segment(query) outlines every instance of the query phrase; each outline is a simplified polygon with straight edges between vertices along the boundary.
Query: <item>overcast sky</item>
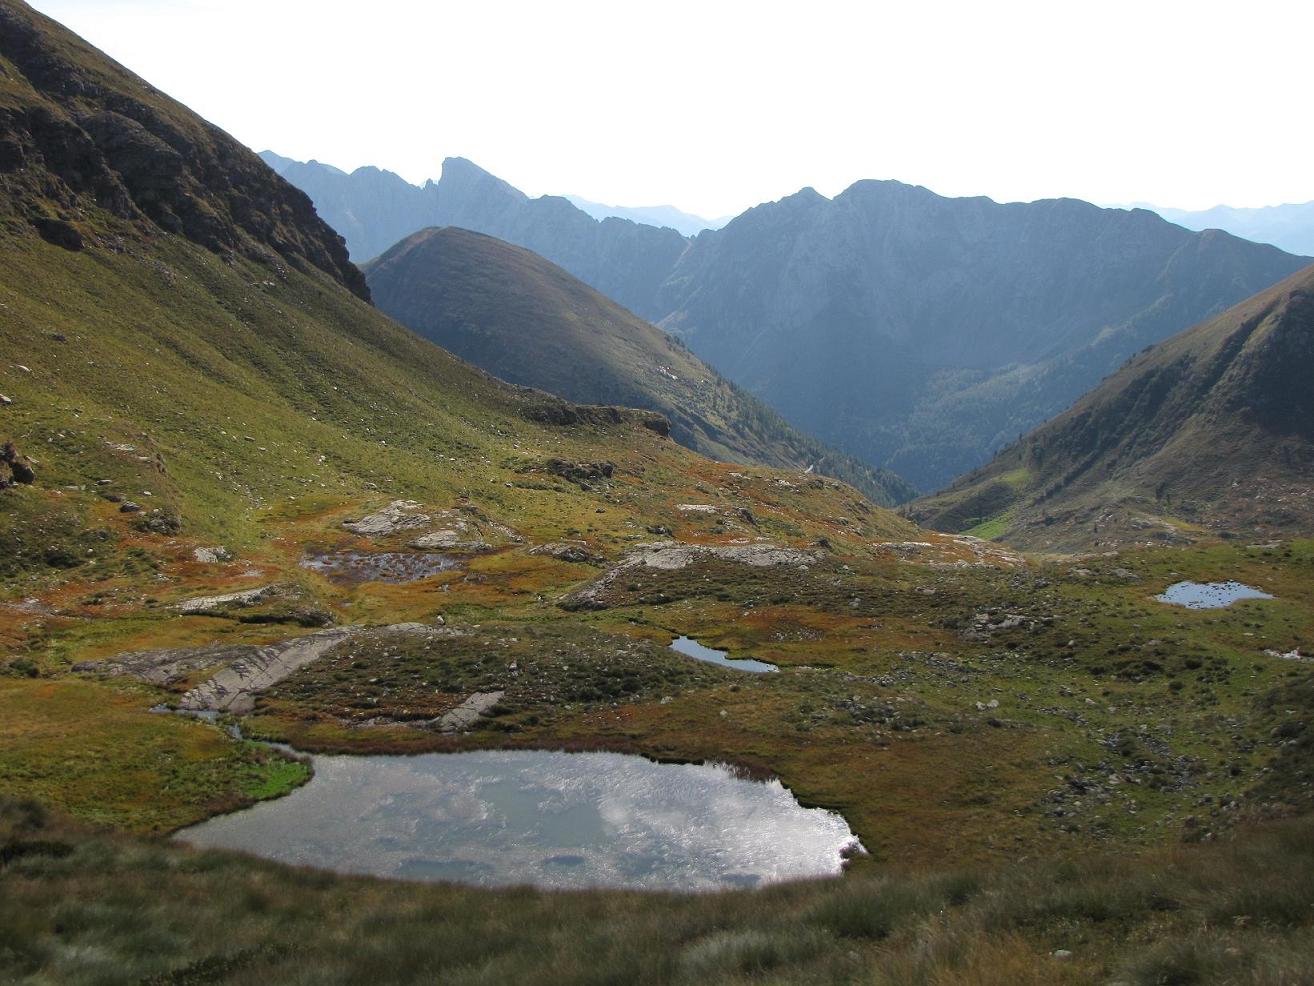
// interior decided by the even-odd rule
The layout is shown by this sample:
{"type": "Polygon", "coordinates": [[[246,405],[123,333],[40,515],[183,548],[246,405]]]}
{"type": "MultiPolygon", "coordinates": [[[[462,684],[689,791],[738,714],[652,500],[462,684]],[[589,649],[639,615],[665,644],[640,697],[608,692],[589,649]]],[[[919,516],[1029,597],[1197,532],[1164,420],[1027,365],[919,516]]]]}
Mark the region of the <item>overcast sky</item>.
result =
{"type": "Polygon", "coordinates": [[[732,213],[810,185],[831,196],[859,178],[895,178],[950,195],[984,194],[1001,201],[1069,195],[1107,204],[1143,201],[1175,207],[1248,206],[1314,200],[1314,129],[1308,125],[1314,2],[1146,0],[850,3],[755,0],[555,2],[372,0],[37,0],[33,3],[250,146],[343,167],[377,164],[415,181],[437,175],[443,156],[465,156],[530,193],[574,193],[613,205],[669,203],[709,217],[732,213]]]}

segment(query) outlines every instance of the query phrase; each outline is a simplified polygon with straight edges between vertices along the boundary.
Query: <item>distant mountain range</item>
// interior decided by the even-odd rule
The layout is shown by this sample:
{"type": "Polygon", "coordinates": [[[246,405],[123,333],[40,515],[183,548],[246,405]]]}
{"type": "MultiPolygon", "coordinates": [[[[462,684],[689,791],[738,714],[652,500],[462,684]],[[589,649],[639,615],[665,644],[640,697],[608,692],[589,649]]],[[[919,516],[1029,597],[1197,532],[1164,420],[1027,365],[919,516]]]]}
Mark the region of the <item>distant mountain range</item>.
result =
{"type": "Polygon", "coordinates": [[[532,198],[461,157],[444,160],[440,179],[418,187],[389,172],[366,166],[349,174],[316,162],[301,164],[266,151],[261,155],[279,174],[311,196],[321,216],[345,237],[351,256],[358,263],[369,261],[417,230],[432,227],[455,226],[489,234],[529,249],[558,264],[619,303],[639,313],[650,312],[659,287],[688,243],[675,229],[649,226],[614,217],[596,220],[560,196],[532,198]]]}
{"type": "Polygon", "coordinates": [[[1202,533],[1234,532],[1249,537],[1281,536],[1310,530],[1314,523],[1314,363],[1314,265],[1219,316],[1141,353],[1063,414],[1000,453],[993,462],[956,483],[946,492],[915,504],[911,513],[922,523],[948,530],[968,530],[1035,548],[1062,549],[1131,540],[1176,540],[1202,533]]]}
{"type": "Polygon", "coordinates": [[[1274,245],[1294,254],[1314,255],[1314,201],[1298,204],[1289,204],[1252,208],[1236,208],[1224,205],[1201,211],[1191,211],[1145,205],[1172,222],[1192,230],[1221,229],[1246,239],[1274,245]]]}
{"type": "Polygon", "coordinates": [[[734,216],[724,216],[717,219],[708,219],[685,212],[669,205],[642,207],[609,206],[572,195],[566,195],[567,200],[592,217],[599,220],[611,217],[621,218],[648,225],[672,228],[686,236],[694,236],[705,229],[719,229],[731,220],[734,216]]]}
{"type": "Polygon", "coordinates": [[[447,159],[440,180],[419,189],[388,173],[366,168],[349,175],[321,165],[285,165],[281,173],[310,194],[326,219],[344,234],[357,260],[425,226],[457,226],[483,232],[535,251],[635,313],[684,339],[690,349],[722,374],[767,401],[792,424],[875,466],[897,472],[923,490],[934,490],[990,459],[991,453],[1064,409],[1135,353],[1262,290],[1304,266],[1305,259],[1220,232],[1190,232],[1146,210],[1104,209],[1071,199],[1000,205],[986,198],[951,199],[896,181],[863,181],[830,200],[811,189],[748,210],[723,227],[689,239],[675,232],[611,217],[598,222],[561,197],[531,198],[463,159],[447,159]]]}
{"type": "Polygon", "coordinates": [[[534,253],[483,234],[449,227],[415,233],[364,267],[377,307],[422,336],[509,382],[539,388],[570,400],[643,408],[663,413],[671,423],[671,436],[682,444],[721,461],[809,469],[850,482],[880,504],[891,505],[911,499],[917,491],[897,476],[871,468],[800,433],[757,398],[726,381],[673,338],[534,253]]]}

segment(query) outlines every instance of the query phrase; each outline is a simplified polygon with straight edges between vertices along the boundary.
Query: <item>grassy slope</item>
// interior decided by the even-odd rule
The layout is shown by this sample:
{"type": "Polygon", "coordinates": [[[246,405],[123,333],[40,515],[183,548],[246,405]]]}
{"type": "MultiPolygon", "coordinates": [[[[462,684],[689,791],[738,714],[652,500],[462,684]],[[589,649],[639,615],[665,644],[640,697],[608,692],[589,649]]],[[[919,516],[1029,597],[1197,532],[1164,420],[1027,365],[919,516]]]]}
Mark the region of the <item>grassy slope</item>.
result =
{"type": "Polygon", "coordinates": [[[1054,549],[1152,539],[1183,540],[1207,531],[1230,530],[1252,537],[1270,537],[1314,527],[1310,480],[1314,464],[1314,406],[1305,382],[1314,371],[1314,268],[1307,269],[1223,314],[1142,353],[1062,415],[999,454],[994,462],[911,507],[911,515],[930,526],[1001,538],[1027,547],[1054,549]]]}
{"type": "Polygon", "coordinates": [[[793,429],[763,403],[722,378],[671,337],[532,252],[484,235],[450,227],[416,232],[364,267],[377,305],[404,325],[503,379],[545,390],[572,400],[650,408],[670,418],[674,437],[684,445],[723,461],[807,468],[848,481],[885,506],[909,499],[916,492],[896,475],[864,465],[793,429]]]}
{"type": "Polygon", "coordinates": [[[1015,862],[1004,868],[951,867],[932,873],[771,888],[760,892],[684,896],[518,890],[495,895],[453,886],[427,886],[341,878],[159,843],[89,836],[0,801],[0,844],[13,858],[0,878],[0,974],[15,983],[149,983],[318,984],[443,982],[452,986],[529,981],[567,984],[672,983],[872,984],[876,986],[1025,986],[1119,982],[1134,986],[1215,983],[1287,986],[1308,981],[1314,907],[1314,834],[1308,821],[1269,830],[1246,842],[1186,848],[1137,859],[1114,855],[1077,863],[1015,862]]]}

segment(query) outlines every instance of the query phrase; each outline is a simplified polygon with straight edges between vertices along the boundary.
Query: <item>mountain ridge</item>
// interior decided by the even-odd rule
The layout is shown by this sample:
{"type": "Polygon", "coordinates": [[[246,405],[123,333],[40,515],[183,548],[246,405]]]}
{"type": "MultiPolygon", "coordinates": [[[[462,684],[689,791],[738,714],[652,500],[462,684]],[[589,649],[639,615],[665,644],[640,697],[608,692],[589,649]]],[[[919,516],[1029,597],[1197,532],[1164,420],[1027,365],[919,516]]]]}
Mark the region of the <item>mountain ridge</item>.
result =
{"type": "Polygon", "coordinates": [[[753,207],[720,228],[693,238],[613,219],[596,222],[560,198],[522,199],[467,160],[445,166],[448,201],[463,184],[482,191],[440,206],[442,182],[423,193],[431,205],[406,214],[407,225],[461,225],[527,247],[673,335],[722,375],[765,401],[794,426],[869,464],[901,474],[922,490],[934,490],[987,461],[993,452],[1056,414],[1119,367],[1128,356],[1271,285],[1302,266],[1304,259],[1216,232],[1191,233],[1146,210],[1104,209],[1074,198],[1000,204],[984,197],[956,199],[893,180],[861,180],[831,199],[811,188],[753,207]]]}
{"type": "Polygon", "coordinates": [[[669,336],[534,253],[489,236],[452,226],[418,231],[363,267],[377,307],[423,336],[507,381],[545,390],[570,400],[646,408],[664,414],[672,424],[672,436],[685,446],[722,461],[811,470],[849,482],[887,507],[911,498],[916,491],[898,477],[871,469],[795,431],[760,401],[722,378],[669,336]]]}

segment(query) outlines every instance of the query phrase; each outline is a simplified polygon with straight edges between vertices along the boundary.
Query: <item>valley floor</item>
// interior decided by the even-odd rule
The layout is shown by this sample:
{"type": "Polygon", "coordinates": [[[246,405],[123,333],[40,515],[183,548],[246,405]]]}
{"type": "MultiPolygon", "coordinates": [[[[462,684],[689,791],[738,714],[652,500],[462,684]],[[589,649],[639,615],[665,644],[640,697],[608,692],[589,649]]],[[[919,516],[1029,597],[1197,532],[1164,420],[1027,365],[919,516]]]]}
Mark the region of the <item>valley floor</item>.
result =
{"type": "MultiPolygon", "coordinates": [[[[400,529],[359,535],[343,525],[387,504],[310,496],[265,513],[257,545],[226,561],[184,538],[125,537],[99,564],[32,572],[0,601],[0,635],[10,656],[0,679],[0,790],[6,798],[0,842],[0,975],[22,982],[194,982],[521,981],[533,970],[556,982],[724,980],[899,983],[1204,982],[1295,983],[1310,966],[1314,863],[1307,820],[1311,791],[1306,723],[1314,707],[1314,677],[1301,649],[1314,637],[1314,543],[1219,544],[1075,558],[1026,558],[974,539],[932,534],[853,536],[860,523],[838,517],[831,548],[788,535],[788,504],[765,502],[773,478],[707,465],[737,498],[757,497],[756,515],[716,503],[665,506],[666,527],[614,542],[616,517],[602,514],[547,546],[485,514],[417,503],[400,507],[400,529]],[[841,880],[709,896],[483,891],[342,878],[181,848],[157,837],[217,812],[283,793],[307,779],[307,766],[211,724],[149,711],[192,701],[193,689],[257,649],[304,638],[329,620],[345,628],[307,662],[257,690],[243,733],[313,751],[384,753],[511,747],[617,750],[671,760],[720,760],[782,779],[803,803],[840,810],[872,854],[841,880]],[[305,559],[413,554],[415,513],[447,543],[480,540],[445,552],[452,564],[410,582],[353,578],[305,559]],[[1170,582],[1240,579],[1276,597],[1196,612],[1153,599],[1170,582]],[[667,646],[680,635],[781,666],[780,674],[754,675],[693,661],[667,646]],[[469,718],[446,718],[475,696],[501,692],[469,718]]],[[[626,481],[616,479],[607,502],[627,503],[626,481]]]]}

